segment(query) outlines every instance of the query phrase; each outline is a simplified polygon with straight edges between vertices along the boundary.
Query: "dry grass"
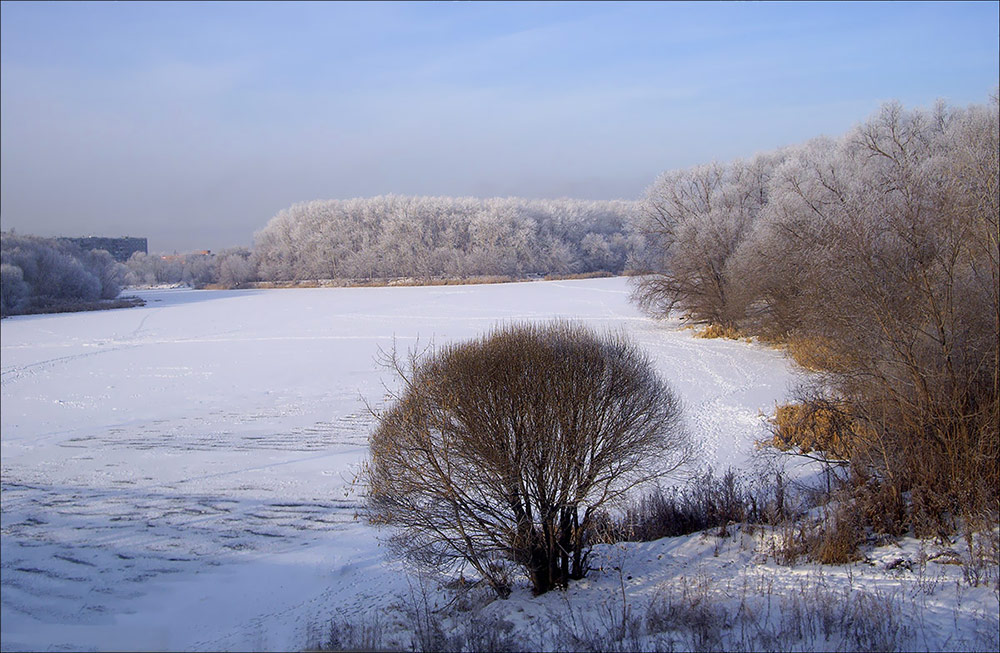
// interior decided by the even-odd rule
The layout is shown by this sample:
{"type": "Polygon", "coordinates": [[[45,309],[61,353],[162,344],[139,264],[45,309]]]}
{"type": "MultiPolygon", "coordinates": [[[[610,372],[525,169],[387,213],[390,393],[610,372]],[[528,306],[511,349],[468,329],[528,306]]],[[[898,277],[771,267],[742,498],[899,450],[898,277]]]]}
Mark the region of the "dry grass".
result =
{"type": "Polygon", "coordinates": [[[607,537],[613,541],[648,541],[715,528],[720,536],[728,536],[728,527],[738,523],[749,524],[772,523],[779,521],[775,489],[756,479],[741,477],[736,470],[731,468],[717,478],[711,469],[693,476],[685,485],[655,489],[630,505],[620,518],[612,519],[605,529],[607,537]]]}
{"type": "MultiPolygon", "coordinates": [[[[909,597],[903,590],[848,586],[823,573],[787,583],[780,572],[759,571],[733,580],[716,579],[704,574],[684,575],[662,583],[648,600],[612,590],[595,609],[566,600],[565,605],[539,609],[531,628],[519,628],[496,610],[481,604],[468,611],[451,608],[431,609],[425,595],[412,595],[394,609],[409,632],[392,634],[372,617],[336,618],[323,633],[313,634],[308,650],[518,651],[523,650],[569,651],[768,651],[829,650],[862,651],[907,650],[926,641],[932,647],[943,640],[939,637],[925,639],[921,633],[929,605],[909,597]]],[[[981,630],[963,635],[954,645],[955,650],[995,650],[997,634],[995,621],[984,617],[981,630]]]]}
{"type": "Polygon", "coordinates": [[[242,289],[254,287],[254,284],[250,283],[245,283],[232,286],[220,283],[208,283],[199,287],[199,289],[212,290],[223,290],[242,289]]]}
{"type": "Polygon", "coordinates": [[[820,451],[828,457],[843,460],[849,459],[853,448],[860,438],[870,437],[865,430],[851,415],[847,407],[843,403],[810,401],[801,403],[784,404],[777,407],[775,415],[772,420],[774,435],[766,444],[783,451],[795,449],[804,454],[820,451]]]}
{"type": "Polygon", "coordinates": [[[743,339],[748,339],[745,334],[736,327],[717,324],[713,323],[708,325],[701,330],[695,333],[695,337],[707,339],[723,338],[736,340],[743,339]]]}
{"type": "Polygon", "coordinates": [[[840,504],[826,521],[825,527],[820,530],[812,544],[809,553],[810,558],[822,564],[845,564],[861,558],[858,552],[858,547],[864,540],[865,533],[859,517],[853,507],[848,504],[840,504]]]}
{"type": "Polygon", "coordinates": [[[861,559],[859,548],[866,540],[866,533],[863,524],[863,520],[854,504],[850,502],[843,502],[834,506],[832,511],[819,518],[806,518],[787,522],[779,526],[771,555],[778,564],[786,566],[796,566],[802,559],[828,565],[846,564],[861,559]]]}
{"type": "Polygon", "coordinates": [[[86,301],[64,300],[51,300],[44,298],[34,298],[30,305],[16,315],[47,314],[109,310],[144,306],[146,302],[138,297],[122,297],[117,299],[86,301]]]}
{"type": "Polygon", "coordinates": [[[543,279],[549,281],[558,280],[576,280],[613,277],[616,276],[609,271],[603,270],[585,273],[567,274],[546,274],[543,279]]]}
{"type": "Polygon", "coordinates": [[[811,371],[847,372],[853,368],[853,364],[842,352],[838,352],[830,340],[819,337],[792,336],[783,341],[775,340],[770,343],[775,346],[784,345],[787,354],[799,365],[811,371]]]}
{"type": "MultiPolygon", "coordinates": [[[[509,276],[488,276],[484,275],[458,278],[427,278],[405,277],[386,279],[333,279],[251,282],[240,287],[259,289],[365,287],[433,286],[470,285],[512,283],[532,281],[528,278],[517,278],[509,276]]],[[[206,288],[224,288],[215,284],[206,288]]]]}

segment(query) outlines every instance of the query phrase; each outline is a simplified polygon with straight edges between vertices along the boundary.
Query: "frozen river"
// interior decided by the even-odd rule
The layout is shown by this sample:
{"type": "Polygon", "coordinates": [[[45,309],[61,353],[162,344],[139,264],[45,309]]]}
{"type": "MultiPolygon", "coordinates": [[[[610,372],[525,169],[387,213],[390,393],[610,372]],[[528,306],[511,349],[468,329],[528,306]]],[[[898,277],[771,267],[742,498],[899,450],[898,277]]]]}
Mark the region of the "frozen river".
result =
{"type": "Polygon", "coordinates": [[[166,290],[141,292],[148,305],[138,309],[12,318],[2,321],[2,648],[240,649],[302,646],[303,628],[332,610],[378,600],[381,584],[395,582],[372,529],[354,519],[360,499],[352,483],[372,422],[364,402],[379,406],[394,378],[375,361],[379,350],[470,338],[502,322],[570,318],[600,329],[623,329],[641,345],[684,400],[688,425],[703,448],[701,461],[718,469],[744,463],[755,439],[764,435],[763,413],[771,413],[796,379],[791,367],[778,352],[747,343],[697,339],[674,323],[645,319],[629,301],[627,280],[619,278],[477,286],[231,291],[166,290]]]}

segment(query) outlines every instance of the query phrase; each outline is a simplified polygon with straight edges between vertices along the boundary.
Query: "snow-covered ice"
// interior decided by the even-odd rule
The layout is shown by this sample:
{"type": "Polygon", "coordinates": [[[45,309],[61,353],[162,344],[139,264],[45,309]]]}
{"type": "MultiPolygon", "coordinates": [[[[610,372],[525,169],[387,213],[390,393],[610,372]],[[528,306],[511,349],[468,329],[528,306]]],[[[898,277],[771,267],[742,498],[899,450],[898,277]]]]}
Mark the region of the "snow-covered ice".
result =
{"type": "Polygon", "coordinates": [[[139,293],[148,304],[138,309],[10,318],[0,323],[2,342],[2,649],[154,649],[177,650],[287,649],[304,646],[309,628],[335,614],[360,614],[385,607],[409,586],[399,564],[387,557],[373,528],[355,519],[359,501],[351,478],[365,454],[371,419],[364,404],[379,406],[393,377],[375,361],[380,350],[470,338],[504,322],[568,317],[599,329],[623,329],[644,348],[684,400],[688,425],[703,447],[701,462],[717,469],[743,465],[766,428],[764,418],[789,392],[798,374],[779,352],[746,342],[698,339],[672,322],[648,320],[629,303],[625,278],[474,286],[233,291],[152,290],[139,293]]]}

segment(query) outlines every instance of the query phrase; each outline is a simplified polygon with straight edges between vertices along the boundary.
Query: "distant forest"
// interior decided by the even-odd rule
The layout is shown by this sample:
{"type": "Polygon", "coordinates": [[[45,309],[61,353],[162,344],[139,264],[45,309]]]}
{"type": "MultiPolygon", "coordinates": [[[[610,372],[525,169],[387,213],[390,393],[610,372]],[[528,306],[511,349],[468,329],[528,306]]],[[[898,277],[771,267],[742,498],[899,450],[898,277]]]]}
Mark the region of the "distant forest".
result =
{"type": "Polygon", "coordinates": [[[365,199],[315,201],[297,204],[278,213],[256,236],[254,249],[236,248],[221,252],[164,256],[135,252],[124,266],[102,251],[86,252],[71,241],[2,233],[2,315],[36,312],[58,306],[116,297],[123,286],[174,284],[236,288],[250,283],[316,280],[350,280],[376,282],[408,277],[418,281],[480,277],[522,278],[552,274],[565,275],[597,273],[622,274],[631,253],[642,250],[642,237],[631,229],[638,206],[637,202],[614,201],[545,200],[383,196],[365,199]]]}
{"type": "Polygon", "coordinates": [[[433,278],[484,275],[516,276],[584,273],[602,271],[618,274],[624,270],[628,254],[637,244],[630,240],[629,225],[635,214],[637,203],[620,201],[532,200],[513,198],[477,199],[471,198],[381,196],[369,199],[318,201],[299,204],[279,213],[256,236],[254,252],[259,276],[262,280],[345,278],[371,279],[401,277],[433,278]]]}

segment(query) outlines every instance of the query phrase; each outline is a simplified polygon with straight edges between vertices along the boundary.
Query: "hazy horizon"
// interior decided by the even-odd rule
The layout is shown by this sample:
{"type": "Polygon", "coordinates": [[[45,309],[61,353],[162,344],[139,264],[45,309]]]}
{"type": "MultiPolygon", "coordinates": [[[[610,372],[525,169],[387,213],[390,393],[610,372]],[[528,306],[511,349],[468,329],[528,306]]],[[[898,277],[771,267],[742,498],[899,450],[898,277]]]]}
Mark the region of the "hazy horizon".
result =
{"type": "Polygon", "coordinates": [[[1000,3],[67,3],[3,2],[0,39],[0,217],[3,229],[46,236],[147,236],[151,251],[186,251],[246,245],[276,212],[298,201],[392,195],[605,199],[637,199],[663,170],[743,157],[825,134],[835,137],[872,114],[883,101],[898,100],[908,107],[929,106],[939,98],[955,106],[986,102],[998,85],[1000,3]]]}

